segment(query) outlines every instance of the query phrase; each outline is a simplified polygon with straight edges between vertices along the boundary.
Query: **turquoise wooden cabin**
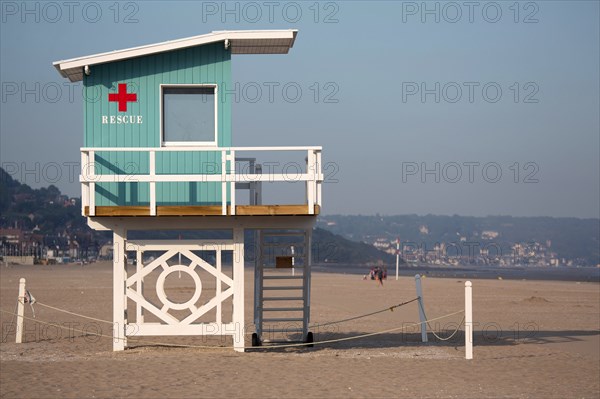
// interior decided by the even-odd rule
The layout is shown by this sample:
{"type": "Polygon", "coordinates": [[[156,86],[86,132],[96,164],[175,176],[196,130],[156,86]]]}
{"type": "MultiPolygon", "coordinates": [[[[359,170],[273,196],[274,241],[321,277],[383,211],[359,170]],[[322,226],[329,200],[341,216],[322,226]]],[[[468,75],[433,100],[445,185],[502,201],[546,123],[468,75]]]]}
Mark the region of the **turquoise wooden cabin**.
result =
{"type": "Polygon", "coordinates": [[[265,343],[265,323],[300,322],[297,330],[303,341],[313,340],[308,330],[310,275],[310,233],[321,208],[321,147],[233,147],[232,96],[226,92],[234,86],[231,64],[235,54],[288,54],[299,33],[295,30],[257,30],[252,31],[219,31],[193,37],[55,62],[54,66],[62,76],[73,82],[82,81],[84,96],[84,128],[81,155],[82,212],[93,229],[113,230],[114,260],[114,291],[115,351],[126,348],[128,327],[133,327],[137,335],[232,335],[235,350],[244,350],[244,230],[255,229],[261,252],[256,261],[253,346],[265,343]],[[262,182],[288,182],[290,175],[277,170],[264,171],[256,154],[295,153],[306,159],[302,169],[292,177],[305,185],[304,196],[291,203],[264,203],[262,182]],[[172,230],[176,229],[230,230],[233,238],[228,240],[128,240],[128,230],[172,230]],[[166,295],[164,287],[166,276],[175,271],[188,273],[196,283],[196,293],[184,304],[174,302],[166,295]],[[268,275],[270,268],[281,269],[292,264],[303,273],[293,273],[290,279],[302,283],[296,286],[267,286],[265,280],[286,280],[288,275],[268,275]],[[215,298],[206,298],[197,271],[206,271],[216,279],[215,298]],[[156,270],[162,270],[156,284],[156,298],[150,298],[143,278],[156,270]],[[220,260],[223,251],[233,252],[233,276],[224,275],[220,260]],[[136,272],[128,271],[122,251],[136,252],[136,272]],[[285,292],[300,289],[300,295],[269,299],[267,291],[285,292]],[[223,302],[232,301],[231,321],[223,321],[223,302]],[[162,251],[163,255],[152,261],[144,261],[144,251],[162,251]],[[216,309],[216,319],[207,323],[203,316],[216,309]],[[197,251],[212,251],[215,255],[203,260],[197,251]],[[126,312],[129,300],[136,302],[135,312],[126,312]],[[269,300],[286,305],[278,308],[265,305],[269,300]],[[190,314],[182,319],[172,311],[186,311],[190,314]],[[264,248],[280,246],[285,250],[267,252],[264,248]],[[285,317],[268,316],[270,311],[277,315],[293,312],[285,317]],[[236,192],[247,191],[242,198],[236,192]]]}
{"type": "MultiPolygon", "coordinates": [[[[231,118],[231,96],[221,95],[219,88],[232,88],[231,53],[222,43],[211,43],[205,45],[127,59],[96,66],[91,74],[82,76],[86,101],[84,105],[85,125],[84,146],[91,148],[115,147],[124,148],[153,148],[185,146],[232,147],[231,118]]],[[[221,174],[221,153],[214,151],[158,151],[155,156],[155,173],[159,175],[182,174],[221,174]]],[[[221,205],[221,186],[215,182],[175,182],[163,181],[156,184],[156,206],[189,205],[221,205]]],[[[150,206],[149,184],[133,182],[105,182],[96,185],[95,206],[150,206]]],[[[94,156],[98,175],[116,175],[149,174],[149,152],[129,151],[114,152],[97,150],[94,156]]]]}
{"type": "MultiPolygon", "coordinates": [[[[272,54],[287,53],[295,41],[297,31],[274,31],[213,32],[207,35],[57,62],[55,66],[63,76],[73,81],[82,81],[84,88],[84,147],[82,153],[83,214],[87,216],[136,216],[214,214],[229,214],[236,214],[235,199],[235,183],[261,182],[258,176],[235,176],[235,163],[231,123],[232,96],[226,92],[234,86],[231,71],[232,54],[272,54]]],[[[318,172],[310,167],[301,179],[311,178],[314,183],[309,185],[306,212],[301,207],[241,208],[241,212],[251,213],[314,214],[320,207],[318,172]]],[[[320,147],[306,148],[268,148],[267,151],[286,150],[307,150],[307,159],[319,165],[320,147]]],[[[238,153],[257,149],[238,148],[238,153]]]]}

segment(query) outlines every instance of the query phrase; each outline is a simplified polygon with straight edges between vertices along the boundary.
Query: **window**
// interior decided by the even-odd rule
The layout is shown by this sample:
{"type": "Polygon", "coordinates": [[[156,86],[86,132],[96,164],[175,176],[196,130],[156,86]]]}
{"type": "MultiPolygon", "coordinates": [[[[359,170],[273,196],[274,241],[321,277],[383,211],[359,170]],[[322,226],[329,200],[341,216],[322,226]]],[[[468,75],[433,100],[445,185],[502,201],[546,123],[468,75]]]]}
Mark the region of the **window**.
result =
{"type": "Polygon", "coordinates": [[[162,86],[162,141],[164,145],[217,145],[217,114],[216,85],[198,85],[196,86],[162,86]]]}

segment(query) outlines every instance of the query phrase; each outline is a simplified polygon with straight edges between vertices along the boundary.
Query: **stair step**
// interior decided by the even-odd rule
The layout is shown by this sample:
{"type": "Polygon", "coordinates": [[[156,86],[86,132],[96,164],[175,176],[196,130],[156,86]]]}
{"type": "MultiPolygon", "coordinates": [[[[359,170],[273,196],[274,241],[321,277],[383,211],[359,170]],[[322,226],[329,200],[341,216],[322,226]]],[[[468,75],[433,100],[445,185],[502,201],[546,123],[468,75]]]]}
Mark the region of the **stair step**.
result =
{"type": "Polygon", "coordinates": [[[302,300],[305,298],[301,297],[263,297],[263,301],[289,301],[302,300]]]}
{"type": "MultiPolygon", "coordinates": [[[[277,247],[288,248],[292,246],[296,247],[295,248],[299,247],[303,247],[305,245],[302,243],[287,243],[273,242],[269,242],[267,243],[262,243],[263,248],[264,247],[272,247],[276,248],[277,247]]],[[[291,255],[289,256],[295,256],[293,255],[289,254],[291,255]]]]}
{"type": "Polygon", "coordinates": [[[291,279],[302,279],[303,277],[304,276],[299,276],[285,275],[281,276],[277,275],[278,276],[272,275],[274,276],[264,276],[262,277],[266,280],[273,280],[278,279],[282,280],[291,279]]]}
{"type": "Polygon", "coordinates": [[[301,290],[304,288],[301,286],[271,286],[267,287],[263,287],[263,290],[301,290]]]}
{"type": "Polygon", "coordinates": [[[296,236],[301,237],[305,235],[305,233],[303,232],[263,232],[261,233],[263,237],[271,237],[290,236],[296,236]]]}
{"type": "Polygon", "coordinates": [[[300,322],[305,320],[302,318],[264,318],[263,321],[263,323],[275,322],[300,322]]]}
{"type": "Polygon", "coordinates": [[[304,343],[304,341],[298,340],[294,340],[284,339],[276,340],[266,339],[261,342],[264,344],[287,344],[300,343],[304,343]]]}
{"type": "Polygon", "coordinates": [[[269,311],[273,312],[278,311],[302,311],[305,309],[301,307],[289,307],[287,308],[264,308],[261,310],[265,311],[269,311]]]}

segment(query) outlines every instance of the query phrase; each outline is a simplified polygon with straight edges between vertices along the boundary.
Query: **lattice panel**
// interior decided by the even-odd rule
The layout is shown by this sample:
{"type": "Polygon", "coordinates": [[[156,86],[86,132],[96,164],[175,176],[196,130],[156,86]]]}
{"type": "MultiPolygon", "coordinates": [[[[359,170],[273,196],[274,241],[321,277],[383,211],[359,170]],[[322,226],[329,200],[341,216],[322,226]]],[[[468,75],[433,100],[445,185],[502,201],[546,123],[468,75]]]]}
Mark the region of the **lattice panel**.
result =
{"type": "MultiPolygon", "coordinates": [[[[126,281],[126,296],[145,311],[150,313],[160,320],[162,324],[185,326],[197,323],[200,318],[217,307],[216,323],[221,323],[221,304],[233,295],[233,280],[221,270],[221,250],[217,248],[213,264],[197,255],[189,249],[183,249],[184,245],[170,246],[165,244],[164,253],[146,265],[137,268],[135,273],[128,277],[126,281]],[[165,287],[166,279],[173,273],[187,274],[193,282],[193,291],[190,297],[184,302],[179,302],[169,299],[165,287]],[[202,281],[201,274],[205,276],[210,275],[216,280],[214,295],[210,297],[202,296],[203,300],[199,302],[202,295],[210,292],[202,289],[207,283],[202,281]],[[148,287],[149,275],[159,273],[154,287],[148,287]],[[149,298],[148,290],[155,290],[158,303],[149,298]],[[182,316],[183,309],[188,311],[186,316],[182,316]],[[174,263],[173,259],[178,259],[174,263]],[[148,281],[144,282],[145,277],[148,281]]],[[[138,262],[142,259],[139,255],[138,262]]]]}

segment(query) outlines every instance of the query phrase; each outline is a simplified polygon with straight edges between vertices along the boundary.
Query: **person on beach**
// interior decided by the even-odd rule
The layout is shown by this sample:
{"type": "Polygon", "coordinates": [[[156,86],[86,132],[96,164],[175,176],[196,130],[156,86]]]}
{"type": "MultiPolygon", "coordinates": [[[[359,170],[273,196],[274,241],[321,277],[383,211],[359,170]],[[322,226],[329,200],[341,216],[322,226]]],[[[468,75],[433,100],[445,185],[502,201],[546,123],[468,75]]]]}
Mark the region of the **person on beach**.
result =
{"type": "Polygon", "coordinates": [[[375,278],[379,285],[379,286],[383,287],[383,271],[379,266],[375,271],[375,278]]]}

